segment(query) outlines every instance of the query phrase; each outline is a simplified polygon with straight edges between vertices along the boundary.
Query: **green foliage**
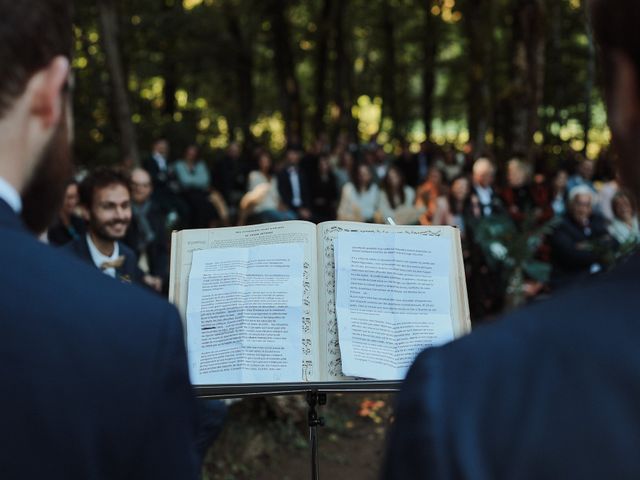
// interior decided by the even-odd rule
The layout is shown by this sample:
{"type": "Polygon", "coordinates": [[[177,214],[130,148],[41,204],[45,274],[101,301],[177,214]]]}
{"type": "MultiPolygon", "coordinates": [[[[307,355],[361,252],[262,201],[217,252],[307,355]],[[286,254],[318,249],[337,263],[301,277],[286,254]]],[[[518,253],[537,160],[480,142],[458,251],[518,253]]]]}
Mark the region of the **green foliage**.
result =
{"type": "Polygon", "coordinates": [[[507,279],[517,270],[522,271],[534,280],[544,283],[549,280],[551,265],[536,260],[536,256],[545,236],[549,234],[557,223],[557,219],[553,219],[540,226],[536,226],[535,216],[532,211],[525,218],[521,226],[516,225],[509,215],[496,215],[479,219],[472,225],[475,240],[483,252],[490,267],[496,270],[501,270],[507,279]]]}
{"type": "MultiPolygon", "coordinates": [[[[295,65],[293,73],[300,86],[305,141],[309,141],[319,133],[312,128],[315,111],[324,112],[324,129],[333,135],[349,126],[337,123],[336,102],[344,98],[347,119],[357,126],[360,119],[351,117],[351,108],[363,95],[381,107],[382,115],[373,126],[358,132],[362,140],[377,129],[388,142],[397,133],[416,143],[424,139],[424,95],[433,95],[430,119],[435,141],[462,143],[469,138],[470,123],[478,120],[469,115],[478,99],[469,94],[478,82],[487,90],[490,111],[486,112],[491,148],[506,158],[510,153],[508,127],[512,108],[525,109],[528,105],[514,105],[512,74],[515,0],[113,0],[118,13],[119,44],[138,143],[143,152],[157,135],[170,136],[176,157],[194,139],[212,151],[234,139],[257,140],[277,149],[284,145],[283,96],[276,69],[271,12],[283,8],[291,30],[288,39],[295,65]],[[342,14],[330,21],[326,57],[325,102],[318,105],[317,90],[321,16],[326,1],[342,14]],[[476,43],[469,35],[468,25],[478,25],[490,69],[474,71],[476,43]],[[433,70],[436,82],[432,94],[423,88],[428,41],[434,42],[436,55],[433,70]]],[[[541,127],[537,140],[545,154],[560,156],[573,148],[579,150],[586,140],[583,127],[594,129],[590,140],[598,144],[607,140],[599,95],[593,87],[592,56],[583,10],[575,0],[546,0],[544,94],[539,111],[541,127]]],[[[119,161],[118,142],[119,134],[101,35],[99,12],[95,2],[76,1],[76,78],[75,107],[77,160],[84,165],[119,161]]],[[[598,153],[594,143],[591,154],[598,153]]]]}

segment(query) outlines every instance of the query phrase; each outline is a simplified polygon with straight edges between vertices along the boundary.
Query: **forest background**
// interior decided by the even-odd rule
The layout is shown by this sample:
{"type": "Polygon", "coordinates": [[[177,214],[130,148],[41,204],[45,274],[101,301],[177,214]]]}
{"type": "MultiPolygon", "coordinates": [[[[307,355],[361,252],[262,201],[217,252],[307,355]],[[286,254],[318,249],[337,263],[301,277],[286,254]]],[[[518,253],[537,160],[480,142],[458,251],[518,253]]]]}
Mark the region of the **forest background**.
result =
{"type": "Polygon", "coordinates": [[[500,163],[515,154],[552,167],[568,155],[581,154],[595,159],[609,140],[603,103],[598,91],[594,49],[582,0],[100,0],[96,2],[76,1],[75,104],[77,162],[90,166],[129,159],[137,161],[156,137],[165,136],[172,142],[176,156],[188,143],[197,142],[208,156],[237,140],[248,146],[260,143],[279,153],[290,139],[308,145],[321,134],[334,141],[342,133],[355,142],[368,142],[374,135],[390,155],[406,140],[414,152],[424,139],[461,148],[470,144],[477,153],[490,152],[500,163]]]}

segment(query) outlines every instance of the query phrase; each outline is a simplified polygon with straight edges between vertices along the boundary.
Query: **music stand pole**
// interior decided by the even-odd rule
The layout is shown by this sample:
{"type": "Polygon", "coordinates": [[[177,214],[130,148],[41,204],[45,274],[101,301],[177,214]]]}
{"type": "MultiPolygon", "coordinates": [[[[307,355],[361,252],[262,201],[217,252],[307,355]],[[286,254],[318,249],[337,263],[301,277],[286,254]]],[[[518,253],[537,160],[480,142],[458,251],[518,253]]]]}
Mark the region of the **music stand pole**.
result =
{"type": "Polygon", "coordinates": [[[316,391],[309,391],[307,394],[307,402],[309,406],[308,415],[308,420],[311,456],[311,476],[312,480],[319,480],[319,469],[318,446],[318,437],[317,426],[324,426],[324,418],[318,416],[316,408],[317,405],[325,405],[327,400],[326,393],[319,393],[316,391]]]}

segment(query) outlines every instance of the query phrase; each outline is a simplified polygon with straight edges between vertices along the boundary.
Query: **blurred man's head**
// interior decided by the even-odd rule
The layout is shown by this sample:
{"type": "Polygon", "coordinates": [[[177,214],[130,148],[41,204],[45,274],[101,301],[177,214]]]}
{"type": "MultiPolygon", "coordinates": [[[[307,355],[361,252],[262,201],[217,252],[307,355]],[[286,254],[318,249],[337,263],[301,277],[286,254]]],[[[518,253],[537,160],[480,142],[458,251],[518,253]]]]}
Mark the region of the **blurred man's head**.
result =
{"type": "Polygon", "coordinates": [[[301,153],[298,149],[289,147],[286,151],[285,154],[285,164],[288,166],[296,166],[300,163],[301,157],[301,153]]]}
{"type": "Polygon", "coordinates": [[[637,197],[640,192],[640,167],[639,163],[640,141],[640,38],[636,32],[640,23],[640,3],[635,0],[590,0],[592,24],[602,62],[602,71],[605,83],[605,95],[607,103],[609,122],[611,128],[613,144],[619,155],[618,167],[622,183],[629,187],[637,197]]]}
{"type": "Polygon", "coordinates": [[[150,175],[145,169],[139,168],[135,168],[131,174],[131,197],[133,202],[140,205],[145,203],[150,197],[153,191],[152,183],[150,175]]]}
{"type": "Polygon", "coordinates": [[[241,151],[240,145],[236,142],[231,142],[227,150],[227,152],[228,156],[234,159],[236,159],[240,157],[241,151]]]}
{"type": "Polygon", "coordinates": [[[473,183],[477,186],[479,186],[483,188],[487,188],[492,186],[494,179],[494,174],[495,170],[493,165],[489,159],[485,158],[480,158],[473,164],[473,183]]]}
{"type": "Polygon", "coordinates": [[[199,149],[197,145],[191,144],[193,145],[190,145],[185,149],[184,158],[187,162],[191,163],[195,163],[198,159],[199,153],[199,149]]]}
{"type": "Polygon", "coordinates": [[[74,180],[70,180],[67,184],[65,191],[61,212],[63,216],[69,217],[75,213],[77,208],[79,204],[79,194],[78,183],[74,180]]]}
{"type": "Polygon", "coordinates": [[[90,233],[102,241],[117,241],[124,237],[131,220],[131,196],[129,182],[126,176],[118,172],[106,169],[99,169],[87,176],[80,186],[80,202],[88,213],[89,221],[88,225],[90,233]]]}
{"type": "Polygon", "coordinates": [[[595,168],[594,161],[586,159],[581,161],[578,167],[578,173],[583,179],[587,180],[591,180],[594,176],[595,168]]]}
{"type": "Polygon", "coordinates": [[[507,180],[510,187],[515,188],[519,188],[525,185],[529,182],[531,174],[531,170],[528,164],[518,158],[514,158],[507,163],[507,180]]]}
{"type": "Polygon", "coordinates": [[[69,150],[70,126],[67,89],[69,78],[69,69],[72,47],[72,30],[70,6],[67,0],[0,0],[0,62],[2,73],[0,77],[0,175],[23,195],[23,216],[27,225],[34,231],[41,232],[50,224],[62,202],[66,180],[70,177],[71,170],[69,150]]]}
{"type": "Polygon", "coordinates": [[[572,218],[579,224],[585,226],[589,224],[589,221],[592,214],[594,201],[595,201],[594,194],[590,188],[586,186],[578,186],[573,188],[569,194],[569,212],[572,218]]]}
{"type": "Polygon", "coordinates": [[[166,159],[169,154],[169,145],[166,139],[161,138],[155,141],[152,146],[152,153],[160,155],[166,159]]]}

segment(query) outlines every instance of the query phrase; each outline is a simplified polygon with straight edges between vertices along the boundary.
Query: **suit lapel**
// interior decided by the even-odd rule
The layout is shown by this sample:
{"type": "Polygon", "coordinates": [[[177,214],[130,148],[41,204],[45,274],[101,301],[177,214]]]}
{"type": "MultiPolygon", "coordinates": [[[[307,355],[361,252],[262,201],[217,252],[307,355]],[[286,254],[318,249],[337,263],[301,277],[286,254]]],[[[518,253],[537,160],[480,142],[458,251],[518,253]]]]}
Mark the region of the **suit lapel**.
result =
{"type": "Polygon", "coordinates": [[[9,228],[17,230],[25,230],[24,224],[19,216],[14,211],[4,200],[0,199],[0,226],[9,228]]]}

